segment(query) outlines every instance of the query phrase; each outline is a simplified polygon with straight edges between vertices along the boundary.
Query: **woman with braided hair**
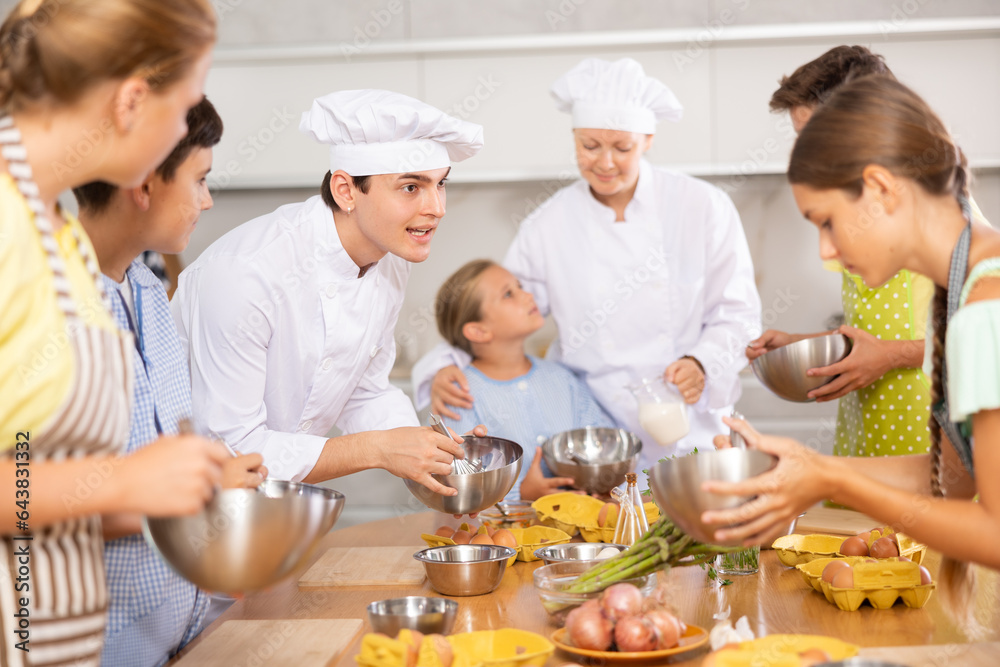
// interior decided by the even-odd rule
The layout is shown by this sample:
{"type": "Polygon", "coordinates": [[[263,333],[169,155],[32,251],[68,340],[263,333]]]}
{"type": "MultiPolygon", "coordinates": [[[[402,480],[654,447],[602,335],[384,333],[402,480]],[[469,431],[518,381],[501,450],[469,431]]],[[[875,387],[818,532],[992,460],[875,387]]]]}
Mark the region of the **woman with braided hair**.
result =
{"type": "MultiPolygon", "coordinates": [[[[706,491],[759,497],[736,510],[705,513],[704,520],[717,526],[716,539],[754,544],[766,543],[784,531],[791,519],[823,498],[852,507],[908,534],[945,555],[941,573],[942,590],[957,609],[970,591],[967,562],[1000,570],[1000,486],[983,482],[1000,476],[1000,331],[1000,232],[982,225],[971,225],[966,160],[938,117],[914,92],[888,77],[869,76],[844,85],[812,117],[799,136],[792,153],[788,175],[800,212],[819,229],[821,258],[836,259],[870,285],[880,285],[904,268],[928,276],[936,285],[925,370],[932,379],[931,453],[889,458],[837,458],[822,456],[790,439],[763,435],[741,420],[728,420],[751,446],[779,457],[778,465],[769,472],[739,484],[705,483],[706,491]]],[[[728,437],[719,437],[716,446],[729,446],[728,437]]]]}
{"type": "Polygon", "coordinates": [[[137,187],[186,133],[186,112],[201,100],[215,34],[215,18],[208,0],[26,0],[15,7],[0,27],[0,436],[0,485],[6,503],[17,502],[17,511],[5,511],[0,522],[0,664],[15,667],[26,665],[98,665],[107,608],[101,515],[128,514],[170,516],[197,512],[211,496],[228,455],[222,447],[197,437],[164,437],[133,455],[121,456],[129,434],[133,337],[118,332],[100,285],[94,249],[80,223],[57,204],[60,193],[91,181],[104,181],[124,188],[137,187]]]}

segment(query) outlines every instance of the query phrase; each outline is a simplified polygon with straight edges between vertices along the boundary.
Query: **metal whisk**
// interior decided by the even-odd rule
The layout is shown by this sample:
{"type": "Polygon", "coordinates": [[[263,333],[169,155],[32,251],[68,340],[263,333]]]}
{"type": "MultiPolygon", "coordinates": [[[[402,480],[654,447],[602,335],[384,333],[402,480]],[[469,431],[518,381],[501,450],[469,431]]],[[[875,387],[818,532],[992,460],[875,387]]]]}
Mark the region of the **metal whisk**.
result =
{"type": "MultiPolygon", "coordinates": [[[[453,474],[474,474],[483,472],[483,469],[479,462],[470,462],[464,459],[454,458],[452,465],[453,474]]],[[[449,438],[453,437],[438,415],[431,413],[430,415],[433,429],[439,433],[449,438]]]]}

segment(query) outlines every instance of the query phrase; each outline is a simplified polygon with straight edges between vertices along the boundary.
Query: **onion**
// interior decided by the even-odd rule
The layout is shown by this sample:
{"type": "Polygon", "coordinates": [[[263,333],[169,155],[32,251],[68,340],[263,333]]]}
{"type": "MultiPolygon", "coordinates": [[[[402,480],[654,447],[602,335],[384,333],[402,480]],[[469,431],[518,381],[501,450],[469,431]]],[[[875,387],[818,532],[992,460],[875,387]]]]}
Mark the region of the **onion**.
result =
{"type": "Polygon", "coordinates": [[[601,599],[601,605],[605,616],[614,622],[625,617],[638,614],[641,610],[643,602],[642,593],[635,585],[624,583],[619,583],[611,586],[605,590],[601,599]]]}
{"type": "Polygon", "coordinates": [[[655,650],[657,643],[657,638],[655,628],[641,616],[627,616],[619,620],[615,626],[614,633],[615,642],[619,651],[626,652],[643,652],[655,650]]]}
{"type": "Polygon", "coordinates": [[[667,611],[663,610],[654,610],[644,614],[644,618],[654,627],[657,637],[657,649],[666,649],[675,647],[679,642],[682,631],[680,622],[674,615],[667,611]]]}
{"type": "Polygon", "coordinates": [[[611,647],[613,624],[597,610],[578,607],[570,612],[566,617],[565,626],[569,640],[575,647],[588,650],[605,651],[611,647]]]}

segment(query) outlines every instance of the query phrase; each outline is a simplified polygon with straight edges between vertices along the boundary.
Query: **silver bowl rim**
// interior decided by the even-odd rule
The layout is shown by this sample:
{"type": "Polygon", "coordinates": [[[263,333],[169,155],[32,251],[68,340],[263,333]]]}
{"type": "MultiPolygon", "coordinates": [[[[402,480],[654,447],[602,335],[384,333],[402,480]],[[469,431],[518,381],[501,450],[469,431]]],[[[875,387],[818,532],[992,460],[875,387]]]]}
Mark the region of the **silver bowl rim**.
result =
{"type": "Polygon", "coordinates": [[[423,613],[430,614],[446,613],[458,610],[458,602],[447,598],[414,595],[373,601],[366,606],[367,613],[373,616],[384,617],[416,617],[410,614],[396,613],[379,609],[379,605],[387,605],[392,603],[405,602],[412,600],[424,601],[433,606],[441,605],[444,609],[436,610],[438,609],[430,610],[423,613]]]}
{"type": "Polygon", "coordinates": [[[469,544],[459,545],[442,545],[423,549],[413,554],[413,558],[423,563],[453,565],[470,565],[480,563],[486,563],[508,559],[516,555],[517,551],[513,548],[500,545],[473,545],[469,544]],[[426,557],[426,554],[430,552],[444,552],[454,550],[460,551],[464,549],[479,549],[486,548],[499,549],[503,550],[500,555],[487,558],[465,561],[450,561],[432,560],[426,557]]]}
{"type": "Polygon", "coordinates": [[[628,548],[629,546],[615,543],[609,543],[570,542],[556,545],[550,545],[536,549],[533,553],[537,558],[548,561],[545,565],[560,562],[592,562],[596,559],[587,559],[560,557],[559,553],[573,547],[578,547],[582,545],[591,545],[595,547],[600,546],[604,548],[611,547],[620,547],[619,552],[628,548]]]}
{"type": "Polygon", "coordinates": [[[630,455],[620,461],[587,463],[582,464],[572,460],[557,459],[559,464],[584,468],[601,466],[616,465],[628,462],[641,454],[643,447],[642,439],[635,433],[625,428],[606,426],[586,426],[558,432],[551,435],[540,445],[544,455],[551,453],[554,457],[553,442],[556,438],[579,432],[585,433],[589,432],[612,431],[618,433],[623,433],[628,436],[630,440],[634,441],[636,446],[635,451],[630,455]]]}
{"type": "Polygon", "coordinates": [[[751,361],[749,365],[752,371],[759,381],[766,386],[765,382],[761,376],[762,371],[758,368],[767,355],[781,351],[786,351],[797,346],[808,347],[816,341],[831,338],[839,337],[845,341],[846,349],[845,357],[850,353],[853,343],[852,339],[846,335],[838,332],[802,339],[768,351],[751,361]]]}
{"type": "MultiPolygon", "coordinates": [[[[481,436],[467,435],[462,437],[466,440],[486,440],[488,439],[508,443],[516,448],[515,452],[517,456],[508,462],[506,465],[481,471],[476,473],[456,474],[440,475],[442,474],[432,473],[432,477],[439,481],[449,481],[453,479],[469,478],[473,478],[490,473],[497,473],[505,470],[515,465],[524,458],[524,447],[515,441],[509,439],[492,436],[481,436]]],[[[404,483],[409,487],[420,487],[425,486],[414,480],[408,478],[404,478],[404,483]]]]}

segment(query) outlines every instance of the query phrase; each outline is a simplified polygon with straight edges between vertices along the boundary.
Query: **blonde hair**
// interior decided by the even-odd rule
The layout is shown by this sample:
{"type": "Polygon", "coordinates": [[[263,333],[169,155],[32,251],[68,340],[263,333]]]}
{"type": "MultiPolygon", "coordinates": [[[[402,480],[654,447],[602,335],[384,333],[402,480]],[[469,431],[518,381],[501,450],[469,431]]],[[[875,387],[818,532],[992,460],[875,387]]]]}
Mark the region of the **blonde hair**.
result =
{"type": "Polygon", "coordinates": [[[464,324],[481,320],[481,298],[476,289],[480,278],[486,270],[496,265],[494,261],[483,259],[469,261],[445,280],[437,294],[435,304],[435,312],[438,331],[448,343],[472,355],[471,344],[462,331],[464,324]]]}
{"type": "MultiPolygon", "coordinates": [[[[793,149],[788,170],[788,181],[821,189],[840,189],[855,197],[861,196],[863,186],[862,172],[869,164],[879,164],[895,174],[913,180],[929,194],[954,196],[959,201],[968,196],[969,178],[966,159],[941,120],[916,93],[891,77],[872,75],[844,84],[823,104],[819,106],[800,134],[793,149]]],[[[961,625],[974,635],[978,626],[970,605],[975,589],[975,571],[969,563],[943,556],[939,573],[940,593],[947,608],[961,625]]],[[[932,305],[933,335],[933,365],[931,403],[935,406],[944,395],[942,368],[947,330],[947,290],[937,285],[932,305]]],[[[931,440],[931,489],[934,497],[944,497],[941,486],[942,438],[940,424],[933,418],[929,424],[931,440]]]]}
{"type": "Polygon", "coordinates": [[[144,78],[153,89],[164,88],[183,77],[202,53],[215,42],[216,34],[215,14],[208,0],[22,0],[11,12],[0,27],[0,107],[7,111],[19,110],[30,104],[44,102],[66,105],[73,103],[92,87],[104,81],[138,76],[144,78]]]}

